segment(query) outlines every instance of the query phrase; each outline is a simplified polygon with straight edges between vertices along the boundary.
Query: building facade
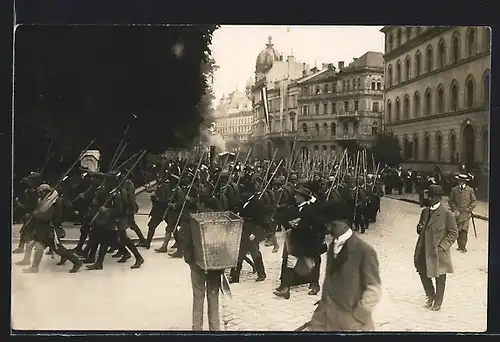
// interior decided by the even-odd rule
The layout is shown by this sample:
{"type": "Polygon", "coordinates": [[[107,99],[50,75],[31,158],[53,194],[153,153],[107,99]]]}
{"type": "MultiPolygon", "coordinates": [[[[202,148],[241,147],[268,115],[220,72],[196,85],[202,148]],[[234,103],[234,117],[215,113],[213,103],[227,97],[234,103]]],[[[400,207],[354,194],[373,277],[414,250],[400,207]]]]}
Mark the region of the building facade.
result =
{"type": "Polygon", "coordinates": [[[219,134],[224,139],[226,150],[234,152],[242,151],[247,149],[252,132],[254,115],[252,109],[252,102],[248,97],[246,93],[236,90],[226,97],[223,95],[214,111],[214,124],[215,132],[219,134]]]}
{"type": "Polygon", "coordinates": [[[398,138],[402,147],[405,166],[418,170],[427,170],[436,163],[444,172],[454,172],[458,170],[459,165],[478,166],[487,173],[488,151],[490,80],[490,30],[486,27],[460,26],[462,27],[386,26],[381,30],[385,35],[385,113],[385,128],[393,132],[398,138]]]}
{"type": "Polygon", "coordinates": [[[307,155],[330,154],[335,155],[343,153],[344,149],[357,146],[368,148],[372,145],[382,126],[384,77],[383,54],[379,52],[368,52],[345,67],[342,61],[338,62],[337,69],[331,64],[323,65],[322,69],[297,81],[299,90],[298,103],[300,109],[298,123],[299,132],[297,140],[303,154],[307,155]]]}

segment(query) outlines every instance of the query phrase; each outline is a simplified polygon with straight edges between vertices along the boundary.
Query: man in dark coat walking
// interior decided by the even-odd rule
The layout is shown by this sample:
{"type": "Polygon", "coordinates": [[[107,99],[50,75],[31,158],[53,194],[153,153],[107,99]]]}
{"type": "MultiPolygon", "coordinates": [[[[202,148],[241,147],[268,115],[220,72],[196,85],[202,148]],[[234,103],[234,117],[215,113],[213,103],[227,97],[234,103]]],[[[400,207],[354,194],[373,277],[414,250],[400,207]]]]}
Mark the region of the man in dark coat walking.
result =
{"type": "Polygon", "coordinates": [[[429,188],[429,200],[430,206],[423,209],[421,213],[417,229],[418,238],[414,255],[414,264],[419,275],[427,298],[425,306],[435,311],[440,310],[444,295],[446,279],[446,274],[453,273],[450,250],[457,238],[458,234],[457,224],[453,212],[442,205],[441,200],[444,192],[440,185],[431,185],[429,188]],[[436,278],[436,287],[435,289],[431,278],[436,278]]]}

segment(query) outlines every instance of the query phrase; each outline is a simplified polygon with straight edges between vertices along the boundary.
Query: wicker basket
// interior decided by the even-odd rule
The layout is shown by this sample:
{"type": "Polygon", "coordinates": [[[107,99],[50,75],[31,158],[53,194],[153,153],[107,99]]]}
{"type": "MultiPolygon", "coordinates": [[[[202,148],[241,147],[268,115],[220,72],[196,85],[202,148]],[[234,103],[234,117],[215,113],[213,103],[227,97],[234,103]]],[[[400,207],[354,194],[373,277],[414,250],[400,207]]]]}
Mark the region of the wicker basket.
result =
{"type": "Polygon", "coordinates": [[[238,258],[243,226],[243,219],[231,212],[210,212],[191,214],[191,226],[194,245],[194,251],[197,264],[205,271],[214,270],[221,270],[236,267],[238,258]]]}

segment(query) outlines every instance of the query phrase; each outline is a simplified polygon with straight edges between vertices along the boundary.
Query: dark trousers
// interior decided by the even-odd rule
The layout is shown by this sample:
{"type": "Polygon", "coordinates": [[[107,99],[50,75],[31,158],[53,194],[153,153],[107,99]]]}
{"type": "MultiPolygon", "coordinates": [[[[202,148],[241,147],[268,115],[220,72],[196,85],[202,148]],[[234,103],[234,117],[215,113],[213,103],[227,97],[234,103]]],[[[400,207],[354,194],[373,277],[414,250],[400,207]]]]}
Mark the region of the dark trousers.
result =
{"type": "Polygon", "coordinates": [[[211,272],[205,273],[202,269],[195,265],[191,265],[191,280],[193,295],[192,328],[193,331],[199,331],[203,329],[203,323],[204,303],[205,297],[207,298],[209,331],[220,331],[219,299],[219,291],[221,279],[221,275],[220,272],[211,272]]]}
{"type": "Polygon", "coordinates": [[[312,284],[319,285],[320,272],[321,268],[321,255],[317,255],[314,259],[315,266],[314,267],[312,270],[310,283],[312,284]]]}
{"type": "Polygon", "coordinates": [[[428,278],[426,274],[420,271],[419,275],[427,297],[434,299],[435,305],[441,305],[443,301],[445,289],[446,279],[446,274],[438,276],[440,277],[435,278],[436,287],[433,283],[432,278],[428,278]]]}
{"type": "Polygon", "coordinates": [[[128,215],[127,213],[127,221],[129,228],[133,230],[137,235],[139,239],[139,242],[145,242],[146,240],[141,230],[135,221],[135,216],[133,213],[129,213],[128,215]]]}
{"type": "Polygon", "coordinates": [[[406,180],[405,183],[405,192],[411,194],[413,191],[413,181],[409,180],[406,180]]]}
{"type": "Polygon", "coordinates": [[[467,244],[468,238],[468,232],[469,231],[461,229],[463,230],[459,230],[457,241],[458,247],[460,249],[465,249],[467,244]]]}
{"type": "Polygon", "coordinates": [[[90,228],[89,223],[90,223],[88,219],[84,218],[81,222],[82,224],[80,228],[80,237],[76,247],[75,248],[76,251],[78,251],[82,249],[85,242],[89,236],[90,228]]]}
{"type": "Polygon", "coordinates": [[[231,276],[232,280],[239,281],[242,265],[246,255],[249,253],[254,261],[256,271],[259,277],[266,277],[264,262],[259,247],[259,242],[256,240],[250,240],[249,237],[244,235],[241,242],[237,265],[236,268],[231,269],[231,276]]]}
{"type": "Polygon", "coordinates": [[[130,250],[136,259],[137,260],[142,259],[142,257],[139,252],[137,248],[131,239],[127,234],[126,230],[124,229],[119,229],[118,231],[119,251],[124,255],[129,255],[131,254],[127,251],[130,250]]]}

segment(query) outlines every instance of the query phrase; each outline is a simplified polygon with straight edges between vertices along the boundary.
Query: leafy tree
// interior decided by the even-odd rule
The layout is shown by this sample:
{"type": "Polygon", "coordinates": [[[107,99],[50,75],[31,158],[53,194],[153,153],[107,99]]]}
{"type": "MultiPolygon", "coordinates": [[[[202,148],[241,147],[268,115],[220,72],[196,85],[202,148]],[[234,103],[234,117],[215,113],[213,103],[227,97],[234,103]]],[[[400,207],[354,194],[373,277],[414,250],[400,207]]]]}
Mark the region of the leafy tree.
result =
{"type": "Polygon", "coordinates": [[[128,145],[120,158],[124,161],[142,149],[152,153],[160,153],[169,148],[189,147],[200,136],[200,128],[210,120],[211,110],[211,79],[216,66],[210,51],[211,38],[217,25],[152,27],[78,26],[21,26],[16,30],[15,49],[14,148],[14,168],[19,176],[43,165],[49,146],[54,156],[49,162],[46,170],[63,173],[73,162],[88,142],[95,138],[95,144],[89,148],[101,150],[103,170],[107,168],[122,137],[128,145]]]}
{"type": "Polygon", "coordinates": [[[386,164],[391,167],[399,165],[403,161],[402,154],[402,149],[399,142],[397,138],[394,134],[389,132],[390,133],[382,133],[377,135],[375,142],[370,152],[373,154],[376,164],[380,162],[382,168],[386,164]]]}

